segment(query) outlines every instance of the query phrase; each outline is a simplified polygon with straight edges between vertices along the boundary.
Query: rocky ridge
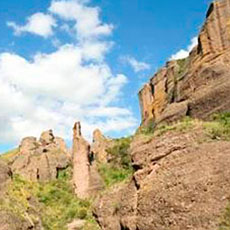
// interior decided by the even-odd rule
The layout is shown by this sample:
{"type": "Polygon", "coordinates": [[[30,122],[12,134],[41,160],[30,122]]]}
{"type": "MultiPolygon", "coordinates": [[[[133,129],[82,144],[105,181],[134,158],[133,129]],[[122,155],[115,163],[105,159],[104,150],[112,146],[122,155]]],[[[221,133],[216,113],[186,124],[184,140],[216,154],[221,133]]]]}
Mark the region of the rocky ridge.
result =
{"type": "MultiPolygon", "coordinates": [[[[132,158],[132,164],[135,171],[130,181],[116,186],[98,198],[94,210],[97,220],[103,230],[167,230],[192,229],[201,230],[221,229],[221,222],[230,197],[229,188],[229,165],[230,144],[229,139],[222,138],[219,132],[229,135],[229,131],[215,122],[211,124],[195,120],[177,122],[187,116],[198,119],[207,120],[211,119],[211,115],[216,113],[230,111],[230,58],[229,54],[230,48],[230,0],[220,0],[212,3],[207,13],[205,22],[198,37],[198,44],[191,52],[188,58],[181,60],[174,60],[170,61],[154,75],[139,93],[139,98],[142,116],[142,123],[137,135],[133,139],[129,151],[132,158]],[[153,124],[157,127],[154,134],[143,135],[141,130],[146,130],[153,124]]],[[[228,115],[223,115],[223,124],[229,124],[228,115]]]]}
{"type": "Polygon", "coordinates": [[[230,110],[230,81],[229,77],[230,57],[229,53],[230,49],[230,4],[228,0],[220,0],[212,3],[207,13],[205,22],[198,37],[198,44],[191,52],[188,58],[181,60],[176,60],[170,61],[154,75],[139,93],[139,98],[142,115],[142,124],[146,125],[150,121],[157,123],[164,121],[174,121],[186,115],[202,119],[207,119],[212,113],[230,110]]]}
{"type": "Polygon", "coordinates": [[[96,197],[93,213],[102,230],[173,230],[186,229],[207,230],[219,229],[223,212],[226,208],[230,197],[230,171],[229,167],[230,159],[230,142],[226,137],[230,137],[230,116],[225,115],[220,122],[207,123],[199,120],[178,121],[186,116],[202,119],[210,119],[210,115],[219,112],[225,112],[230,110],[230,55],[230,0],[219,0],[211,4],[206,16],[206,21],[200,32],[197,45],[186,59],[170,61],[152,77],[139,93],[142,116],[142,127],[148,127],[149,123],[158,124],[155,133],[142,134],[140,129],[133,137],[129,139],[128,144],[107,138],[99,130],[95,130],[92,146],[85,140],[81,133],[81,126],[79,122],[75,123],[73,130],[73,147],[71,153],[67,148],[63,139],[54,136],[52,130],[43,132],[39,140],[34,137],[28,137],[23,139],[16,153],[7,161],[8,165],[0,160],[0,195],[6,198],[3,206],[0,198],[0,230],[7,230],[39,230],[44,229],[42,218],[39,213],[40,208],[45,211],[39,202],[49,205],[48,216],[50,210],[55,211],[52,215],[61,217],[65,210],[70,207],[71,218],[67,218],[55,229],[91,229],[86,226],[89,211],[84,209],[91,207],[86,201],[96,197]],[[130,155],[134,172],[130,180],[123,180],[122,174],[112,174],[114,180],[122,178],[122,182],[105,189],[105,185],[99,172],[98,166],[109,165],[113,161],[117,164],[129,165],[130,155]],[[16,203],[19,198],[20,206],[15,210],[8,199],[16,203]],[[5,189],[16,180],[17,184],[8,193],[5,189]],[[63,208],[63,203],[56,205],[62,198],[68,207],[63,208]],[[8,211],[4,210],[4,205],[8,205],[8,211]],[[23,186],[30,191],[22,190],[23,186]],[[114,159],[119,155],[120,160],[114,159]]]}

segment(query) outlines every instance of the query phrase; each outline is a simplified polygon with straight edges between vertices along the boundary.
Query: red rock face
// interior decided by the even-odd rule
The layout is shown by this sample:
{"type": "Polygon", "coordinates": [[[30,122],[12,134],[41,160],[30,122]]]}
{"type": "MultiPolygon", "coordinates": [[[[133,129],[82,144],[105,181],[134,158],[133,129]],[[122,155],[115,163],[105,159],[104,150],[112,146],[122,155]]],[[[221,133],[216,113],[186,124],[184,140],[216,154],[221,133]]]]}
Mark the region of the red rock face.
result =
{"type": "Polygon", "coordinates": [[[81,130],[80,123],[76,123],[73,129],[74,133],[73,140],[73,180],[75,191],[78,197],[83,199],[88,197],[89,182],[90,174],[90,163],[89,161],[90,147],[89,143],[81,136],[81,130]]]}
{"type": "Polygon", "coordinates": [[[230,194],[230,185],[229,181],[230,171],[230,141],[215,141],[211,140],[205,141],[206,135],[203,129],[198,124],[193,129],[183,133],[178,131],[167,132],[161,136],[156,136],[150,140],[141,135],[134,138],[130,150],[133,164],[136,170],[131,181],[118,185],[101,196],[95,205],[94,211],[98,221],[103,230],[120,230],[125,229],[134,230],[138,229],[145,230],[179,230],[177,229],[215,230],[219,229],[220,220],[228,203],[228,198],[230,194]]]}
{"type": "Polygon", "coordinates": [[[84,199],[89,197],[95,194],[98,190],[102,189],[103,185],[100,177],[97,171],[96,163],[95,163],[93,158],[91,156],[91,148],[89,143],[82,137],[81,132],[81,126],[79,122],[78,122],[74,124],[73,133],[73,182],[76,195],[80,198],[84,199]]]}
{"type": "Polygon", "coordinates": [[[157,123],[163,121],[171,121],[176,120],[182,116],[187,115],[204,119],[214,112],[229,110],[230,106],[230,57],[229,53],[230,49],[230,2],[227,0],[213,2],[208,11],[206,21],[200,32],[198,40],[198,46],[193,49],[187,59],[168,62],[166,66],[158,71],[150,81],[143,88],[139,93],[139,98],[142,116],[142,124],[147,124],[149,120],[153,119],[157,123]],[[183,113],[181,106],[172,106],[170,104],[176,104],[187,101],[187,109],[183,108],[183,113]]]}

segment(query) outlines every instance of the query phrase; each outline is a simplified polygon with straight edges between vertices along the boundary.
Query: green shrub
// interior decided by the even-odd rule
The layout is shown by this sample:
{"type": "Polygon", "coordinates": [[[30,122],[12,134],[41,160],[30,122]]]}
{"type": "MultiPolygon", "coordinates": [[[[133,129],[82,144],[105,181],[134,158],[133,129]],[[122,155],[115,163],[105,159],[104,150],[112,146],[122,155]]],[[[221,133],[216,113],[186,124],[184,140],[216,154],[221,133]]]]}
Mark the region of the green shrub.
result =
{"type": "Polygon", "coordinates": [[[176,75],[178,76],[176,76],[177,80],[176,78],[177,81],[180,80],[181,80],[186,72],[189,60],[188,58],[183,58],[185,59],[181,59],[177,60],[177,65],[178,63],[179,68],[176,75]]]}
{"type": "Polygon", "coordinates": [[[152,118],[151,121],[150,119],[146,125],[141,125],[143,126],[139,127],[136,133],[136,135],[141,135],[139,134],[144,135],[152,135],[154,133],[156,125],[155,124],[154,120],[152,118]]]}
{"type": "MultiPolygon", "coordinates": [[[[45,183],[41,183],[28,181],[19,176],[14,176],[12,182],[8,186],[7,191],[7,195],[4,199],[0,199],[0,210],[3,210],[11,212],[24,219],[26,219],[26,216],[32,208],[37,215],[40,216],[43,224],[44,230],[63,230],[67,229],[67,224],[76,218],[82,219],[86,220],[86,224],[91,227],[86,228],[89,230],[92,229],[97,229],[97,225],[93,218],[91,210],[91,202],[87,200],[79,200],[73,192],[72,185],[69,180],[72,178],[70,167],[65,170],[59,172],[57,179],[51,182],[45,183]],[[36,201],[36,203],[32,205],[29,200],[33,197],[36,201]]],[[[29,217],[32,219],[35,217],[31,216],[29,217]]]]}
{"type": "Polygon", "coordinates": [[[225,113],[214,114],[211,122],[205,122],[204,125],[205,128],[209,137],[212,139],[218,140],[220,139],[229,140],[230,138],[230,114],[229,112],[225,112],[225,113]]]}
{"type": "Polygon", "coordinates": [[[132,168],[128,169],[121,168],[119,167],[115,167],[110,164],[103,164],[99,165],[99,172],[103,179],[106,186],[107,187],[109,187],[117,183],[121,182],[125,180],[131,176],[133,172],[132,168]]]}
{"type": "Polygon", "coordinates": [[[162,124],[158,126],[157,127],[155,133],[156,136],[160,136],[168,132],[169,131],[177,131],[182,132],[187,131],[193,128],[194,127],[197,120],[192,119],[189,117],[185,117],[180,121],[170,124],[162,124]]]}
{"type": "Polygon", "coordinates": [[[123,138],[115,140],[115,144],[111,148],[107,149],[107,151],[109,158],[109,162],[106,164],[98,164],[99,172],[104,180],[106,186],[108,187],[115,184],[125,180],[132,174],[133,170],[131,162],[131,158],[129,153],[129,149],[132,138],[133,137],[126,137],[128,138],[123,138]]]}
{"type": "Polygon", "coordinates": [[[129,169],[131,166],[131,159],[128,151],[129,151],[130,144],[132,139],[132,137],[128,137],[126,138],[116,139],[114,145],[106,150],[108,154],[109,158],[109,162],[112,166],[125,169],[129,169]]]}

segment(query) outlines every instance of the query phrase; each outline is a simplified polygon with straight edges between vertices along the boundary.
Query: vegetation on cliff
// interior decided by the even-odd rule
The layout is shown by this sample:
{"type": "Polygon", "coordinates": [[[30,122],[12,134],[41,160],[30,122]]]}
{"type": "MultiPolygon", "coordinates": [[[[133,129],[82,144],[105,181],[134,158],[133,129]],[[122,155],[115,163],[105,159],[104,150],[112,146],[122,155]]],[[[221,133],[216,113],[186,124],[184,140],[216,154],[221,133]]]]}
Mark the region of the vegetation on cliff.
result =
{"type": "Polygon", "coordinates": [[[91,213],[91,200],[79,200],[74,193],[70,182],[71,176],[71,169],[67,168],[66,170],[60,172],[57,179],[51,182],[43,183],[28,181],[17,175],[13,176],[12,182],[8,186],[6,196],[0,200],[0,209],[17,215],[23,220],[29,221],[33,225],[41,219],[42,224],[45,230],[63,230],[67,229],[67,224],[76,219],[81,219],[86,221],[85,229],[89,229],[93,230],[98,229],[91,213]]]}
{"type": "Polygon", "coordinates": [[[107,149],[107,154],[108,152],[109,159],[108,163],[104,164],[99,164],[99,171],[103,179],[106,186],[107,187],[109,187],[117,183],[121,182],[125,180],[131,176],[133,172],[131,161],[131,158],[129,154],[129,149],[132,138],[133,137],[128,137],[126,138],[116,139],[114,144],[113,147],[107,149]]]}

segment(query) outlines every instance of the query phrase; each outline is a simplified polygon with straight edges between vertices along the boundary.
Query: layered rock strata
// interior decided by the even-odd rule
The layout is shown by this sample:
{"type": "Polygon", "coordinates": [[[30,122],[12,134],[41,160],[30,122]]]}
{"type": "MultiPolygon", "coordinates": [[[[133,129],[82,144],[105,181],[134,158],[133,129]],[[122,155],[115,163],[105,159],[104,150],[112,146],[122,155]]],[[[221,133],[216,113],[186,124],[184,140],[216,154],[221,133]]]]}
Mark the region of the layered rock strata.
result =
{"type": "Polygon", "coordinates": [[[150,121],[157,123],[164,121],[174,121],[183,116],[188,115],[199,118],[205,119],[215,112],[225,111],[230,108],[230,31],[230,4],[228,0],[215,1],[211,4],[206,17],[206,21],[202,28],[198,38],[198,44],[191,52],[188,58],[181,60],[176,60],[168,62],[165,67],[161,68],[150,80],[139,93],[139,98],[142,116],[142,124],[146,125],[150,121]]]}
{"type": "Polygon", "coordinates": [[[200,142],[205,139],[205,134],[199,127],[193,130],[185,133],[177,132],[170,132],[154,139],[147,140],[141,136],[137,136],[132,143],[130,149],[135,170],[133,178],[129,183],[119,185],[101,196],[95,205],[95,215],[100,225],[102,230],[120,230],[124,229],[131,230],[169,230],[188,229],[207,230],[219,229],[219,225],[230,196],[230,182],[229,184],[230,170],[229,166],[230,160],[230,143],[225,141],[200,142]]]}

